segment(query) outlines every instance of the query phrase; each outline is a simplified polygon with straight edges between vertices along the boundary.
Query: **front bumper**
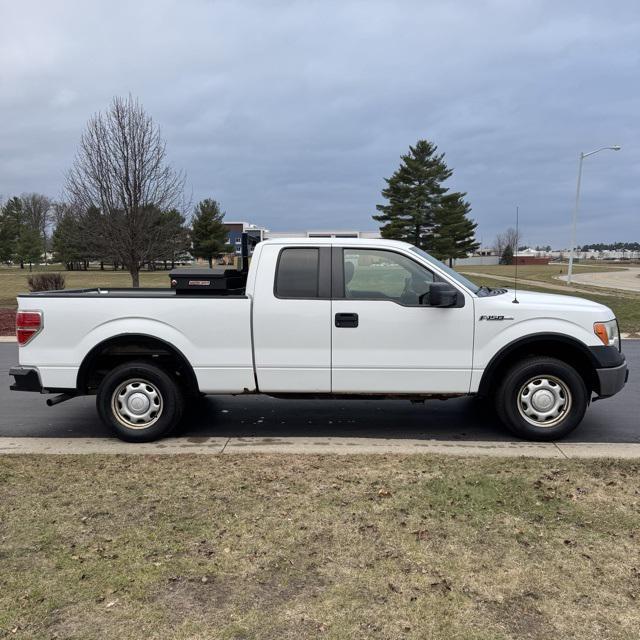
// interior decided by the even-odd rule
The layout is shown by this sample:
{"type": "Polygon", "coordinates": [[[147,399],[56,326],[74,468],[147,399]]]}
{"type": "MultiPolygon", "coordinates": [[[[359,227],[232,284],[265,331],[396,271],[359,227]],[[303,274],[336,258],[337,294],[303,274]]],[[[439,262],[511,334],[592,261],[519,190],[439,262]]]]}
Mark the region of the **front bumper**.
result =
{"type": "Polygon", "coordinates": [[[43,391],[38,371],[36,369],[23,367],[14,367],[9,370],[9,375],[14,376],[14,384],[10,385],[10,390],[23,391],[38,392],[42,393],[43,391]]]}
{"type": "Polygon", "coordinates": [[[618,349],[612,346],[606,346],[593,346],[589,348],[595,365],[598,386],[595,390],[599,397],[603,398],[612,396],[619,392],[624,386],[628,379],[628,368],[624,354],[618,349]]]}
{"type": "Polygon", "coordinates": [[[629,371],[626,362],[614,367],[596,369],[599,382],[599,389],[598,393],[599,397],[604,398],[612,396],[619,392],[624,386],[628,379],[629,371]]]}

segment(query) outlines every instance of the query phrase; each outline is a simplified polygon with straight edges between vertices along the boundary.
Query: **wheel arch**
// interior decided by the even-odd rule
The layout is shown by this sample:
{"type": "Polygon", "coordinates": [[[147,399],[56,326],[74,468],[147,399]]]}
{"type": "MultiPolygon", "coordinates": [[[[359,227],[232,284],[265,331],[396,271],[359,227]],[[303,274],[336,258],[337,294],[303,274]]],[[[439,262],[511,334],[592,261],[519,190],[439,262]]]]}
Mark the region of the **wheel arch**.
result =
{"type": "Polygon", "coordinates": [[[76,385],[78,392],[83,394],[90,393],[104,376],[101,367],[106,367],[110,369],[128,360],[148,360],[157,364],[165,369],[174,369],[180,377],[183,384],[188,391],[195,394],[200,392],[196,375],[190,363],[181,351],[172,344],[158,337],[137,333],[128,333],[112,336],[96,344],[84,357],[77,374],[76,385]]]}
{"type": "Polygon", "coordinates": [[[596,373],[597,361],[587,345],[574,338],[563,334],[551,333],[537,333],[514,340],[503,347],[493,356],[483,373],[478,390],[478,396],[488,396],[501,372],[519,360],[531,356],[548,356],[561,360],[574,367],[585,382],[589,391],[598,391],[599,381],[596,373]]]}

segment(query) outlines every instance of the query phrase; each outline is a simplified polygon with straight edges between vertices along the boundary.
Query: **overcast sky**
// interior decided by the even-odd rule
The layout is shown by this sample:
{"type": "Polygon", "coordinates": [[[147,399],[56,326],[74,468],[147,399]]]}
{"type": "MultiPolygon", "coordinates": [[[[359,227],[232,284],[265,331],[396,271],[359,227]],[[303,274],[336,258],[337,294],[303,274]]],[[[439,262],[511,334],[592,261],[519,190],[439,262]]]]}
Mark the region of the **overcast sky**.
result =
{"type": "Polygon", "coordinates": [[[171,163],[187,172],[190,198],[218,198],[230,220],[245,220],[281,231],[329,228],[375,230],[372,217],[386,178],[396,169],[401,154],[420,137],[436,142],[454,172],[450,187],[467,192],[484,245],[514,221],[516,204],[520,205],[522,234],[525,242],[567,247],[579,152],[611,144],[623,144],[622,152],[605,152],[585,160],[578,243],[640,239],[640,8],[637,1],[497,0],[336,1],[80,0],[0,0],[0,193],[4,198],[30,190],[61,197],[64,175],[88,117],[107,107],[113,95],[134,94],[162,128],[171,163]]]}

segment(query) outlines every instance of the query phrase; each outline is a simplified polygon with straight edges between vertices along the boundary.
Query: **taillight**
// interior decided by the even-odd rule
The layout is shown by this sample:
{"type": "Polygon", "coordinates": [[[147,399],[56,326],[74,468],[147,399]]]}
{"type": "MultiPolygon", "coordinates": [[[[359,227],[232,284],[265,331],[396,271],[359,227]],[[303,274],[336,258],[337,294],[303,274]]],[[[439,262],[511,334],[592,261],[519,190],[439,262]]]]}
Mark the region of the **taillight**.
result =
{"type": "Polygon", "coordinates": [[[16,316],[16,335],[19,346],[24,346],[38,334],[42,330],[43,324],[43,319],[42,312],[38,311],[19,311],[16,316]]]}

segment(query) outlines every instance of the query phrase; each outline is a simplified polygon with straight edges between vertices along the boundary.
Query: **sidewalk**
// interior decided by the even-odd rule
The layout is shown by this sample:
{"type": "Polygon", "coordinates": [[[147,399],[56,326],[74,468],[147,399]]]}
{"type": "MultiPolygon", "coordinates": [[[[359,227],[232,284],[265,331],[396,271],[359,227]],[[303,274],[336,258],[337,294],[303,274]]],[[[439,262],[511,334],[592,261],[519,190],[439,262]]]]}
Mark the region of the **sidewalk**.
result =
{"type": "MultiPolygon", "coordinates": [[[[640,268],[634,267],[627,267],[626,270],[580,273],[573,274],[573,281],[578,284],[582,284],[609,289],[615,289],[640,293],[640,268]]],[[[562,275],[557,278],[566,282],[568,276],[562,275]]]]}
{"type": "Polygon", "coordinates": [[[296,454],[439,454],[465,456],[526,457],[549,458],[640,458],[640,443],[557,443],[438,440],[315,437],[267,438],[172,438],[153,443],[136,444],[126,443],[114,438],[20,438],[0,437],[0,454],[128,454],[149,455],[204,454],[212,455],[269,453],[296,454]]]}

